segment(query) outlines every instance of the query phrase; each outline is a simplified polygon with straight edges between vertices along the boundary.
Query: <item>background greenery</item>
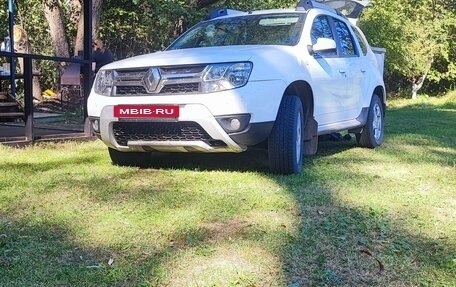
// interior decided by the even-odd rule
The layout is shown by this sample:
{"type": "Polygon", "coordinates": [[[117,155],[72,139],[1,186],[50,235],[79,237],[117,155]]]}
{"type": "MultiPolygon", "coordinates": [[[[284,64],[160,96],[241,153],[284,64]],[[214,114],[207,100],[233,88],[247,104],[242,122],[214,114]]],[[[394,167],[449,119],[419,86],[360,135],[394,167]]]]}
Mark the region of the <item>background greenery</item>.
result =
{"type": "Polygon", "coordinates": [[[410,84],[426,73],[425,91],[433,94],[456,88],[456,0],[373,0],[373,7],[367,10],[362,19],[361,26],[372,46],[386,47],[387,51],[386,58],[386,82],[390,92],[400,92],[404,89],[410,89],[410,84]]]}
{"type": "MultiPolygon", "coordinates": [[[[432,95],[455,89],[456,76],[456,0],[372,0],[374,6],[369,8],[362,18],[361,25],[372,45],[387,48],[385,76],[389,94],[409,93],[412,83],[425,74],[427,75],[424,87],[424,92],[432,95]]],[[[136,55],[161,50],[186,29],[205,18],[211,10],[220,7],[244,10],[275,8],[294,7],[297,1],[285,0],[268,1],[224,0],[215,1],[175,0],[160,1],[150,0],[104,0],[99,30],[100,36],[108,45],[114,53],[117,60],[136,55]]],[[[30,36],[34,52],[40,54],[52,55],[53,48],[49,38],[41,0],[16,0],[16,22],[22,24],[30,36]]],[[[76,35],[76,21],[71,11],[73,1],[58,1],[63,8],[67,36],[73,46],[76,35]]],[[[42,89],[53,88],[57,82],[54,63],[42,62],[39,67],[53,76],[42,79],[42,89]]],[[[0,13],[0,19],[5,24],[0,26],[0,35],[7,35],[7,6],[5,0],[0,13]]]]}

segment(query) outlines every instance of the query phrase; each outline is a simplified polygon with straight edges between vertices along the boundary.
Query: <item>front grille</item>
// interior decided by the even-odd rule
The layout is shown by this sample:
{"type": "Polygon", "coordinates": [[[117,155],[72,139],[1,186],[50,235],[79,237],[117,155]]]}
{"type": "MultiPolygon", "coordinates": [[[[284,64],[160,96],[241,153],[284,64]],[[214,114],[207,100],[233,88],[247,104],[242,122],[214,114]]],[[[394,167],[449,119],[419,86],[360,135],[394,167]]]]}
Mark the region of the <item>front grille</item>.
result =
{"type": "Polygon", "coordinates": [[[163,74],[182,74],[201,73],[206,67],[206,65],[198,65],[194,66],[176,66],[164,67],[160,67],[160,73],[163,74]]]}
{"type": "MultiPolygon", "coordinates": [[[[183,84],[172,84],[166,85],[160,90],[159,94],[171,94],[190,93],[194,93],[199,92],[200,88],[199,83],[185,83],[183,84]]],[[[143,86],[116,86],[116,95],[143,95],[148,94],[146,90],[143,86]]]]}
{"type": "Polygon", "coordinates": [[[117,76],[119,78],[123,80],[136,80],[142,78],[147,72],[149,68],[140,68],[138,69],[130,69],[120,70],[116,70],[117,76]]]}
{"type": "Polygon", "coordinates": [[[195,66],[187,66],[165,67],[116,70],[116,75],[114,81],[115,90],[114,94],[123,96],[134,95],[175,94],[196,93],[201,91],[201,77],[207,65],[197,65],[195,66]]]}
{"type": "Polygon", "coordinates": [[[184,84],[172,84],[166,85],[160,90],[160,94],[171,94],[186,93],[199,92],[200,88],[199,87],[199,83],[186,83],[184,84]]]}
{"type": "Polygon", "coordinates": [[[113,131],[115,139],[120,146],[127,146],[127,141],[199,141],[212,142],[212,138],[207,133],[200,125],[194,122],[115,122],[113,125],[113,131]]]}
{"type": "Polygon", "coordinates": [[[117,86],[116,89],[116,94],[119,95],[136,95],[147,94],[147,93],[146,89],[142,86],[117,86]]]}

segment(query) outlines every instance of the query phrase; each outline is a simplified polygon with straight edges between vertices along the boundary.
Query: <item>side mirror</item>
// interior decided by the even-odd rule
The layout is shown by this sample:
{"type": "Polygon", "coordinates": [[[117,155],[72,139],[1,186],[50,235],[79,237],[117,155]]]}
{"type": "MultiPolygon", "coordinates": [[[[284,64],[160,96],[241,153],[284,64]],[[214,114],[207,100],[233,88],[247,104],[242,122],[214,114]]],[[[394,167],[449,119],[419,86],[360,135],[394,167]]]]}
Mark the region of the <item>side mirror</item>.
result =
{"type": "Polygon", "coordinates": [[[314,45],[310,45],[308,46],[308,50],[311,55],[313,55],[317,53],[328,53],[330,52],[337,53],[337,48],[336,43],[333,39],[325,38],[318,38],[316,43],[314,45]]]}

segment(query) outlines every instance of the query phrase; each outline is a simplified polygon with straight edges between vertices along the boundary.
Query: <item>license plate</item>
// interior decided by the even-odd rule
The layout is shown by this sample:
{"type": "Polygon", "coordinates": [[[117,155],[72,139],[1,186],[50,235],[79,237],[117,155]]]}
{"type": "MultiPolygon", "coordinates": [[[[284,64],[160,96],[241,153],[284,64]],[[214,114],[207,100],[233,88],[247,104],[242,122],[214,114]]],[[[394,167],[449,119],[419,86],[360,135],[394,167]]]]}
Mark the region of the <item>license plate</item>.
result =
{"type": "Polygon", "coordinates": [[[179,118],[179,106],[163,105],[118,105],[114,107],[114,117],[121,118],[179,118]]]}

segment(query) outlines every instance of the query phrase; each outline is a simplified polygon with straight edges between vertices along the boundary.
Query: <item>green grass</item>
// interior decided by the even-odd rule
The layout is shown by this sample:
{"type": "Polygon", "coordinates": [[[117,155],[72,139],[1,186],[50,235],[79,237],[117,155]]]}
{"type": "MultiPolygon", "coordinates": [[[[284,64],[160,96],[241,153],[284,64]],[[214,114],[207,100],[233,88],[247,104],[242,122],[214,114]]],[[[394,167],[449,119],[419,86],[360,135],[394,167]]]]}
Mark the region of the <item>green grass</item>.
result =
{"type": "Polygon", "coordinates": [[[374,150],[358,148],[354,140],[341,142],[321,142],[317,156],[306,157],[304,171],[298,176],[277,176],[268,174],[266,154],[258,151],[231,155],[181,154],[156,156],[152,168],[144,169],[111,166],[106,147],[100,142],[71,142],[59,144],[41,144],[21,149],[0,146],[0,286],[352,286],[456,286],[456,92],[440,98],[421,98],[416,101],[395,99],[388,104],[384,146],[374,150]]]}

